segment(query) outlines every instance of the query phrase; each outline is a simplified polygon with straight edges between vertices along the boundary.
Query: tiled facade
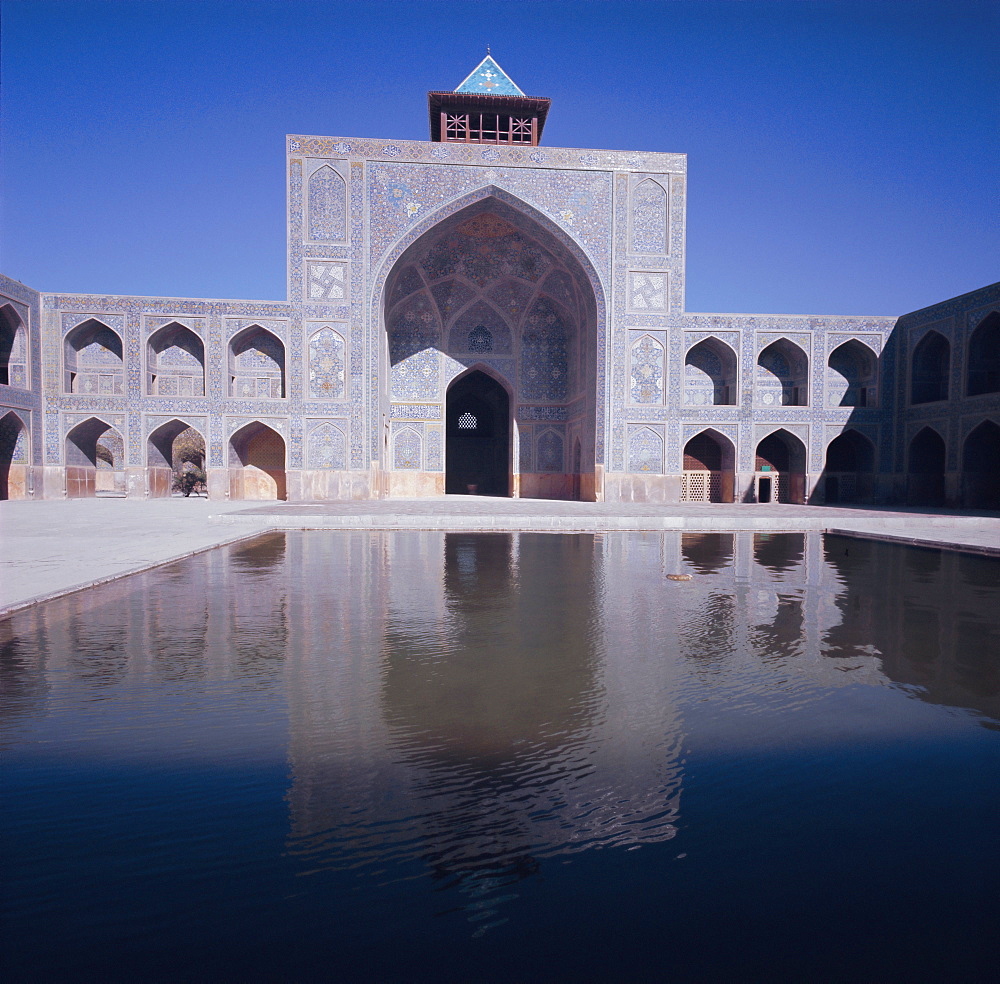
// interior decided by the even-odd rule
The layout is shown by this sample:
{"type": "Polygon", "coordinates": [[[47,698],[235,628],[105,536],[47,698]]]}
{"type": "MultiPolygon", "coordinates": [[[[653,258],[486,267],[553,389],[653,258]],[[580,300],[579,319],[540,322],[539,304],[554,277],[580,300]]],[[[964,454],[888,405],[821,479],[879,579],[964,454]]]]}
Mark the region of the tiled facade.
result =
{"type": "Polygon", "coordinates": [[[213,497],[353,498],[443,494],[449,461],[448,391],[458,379],[477,371],[501,386],[509,400],[508,487],[510,495],[673,502],[706,494],[710,484],[685,475],[685,444],[706,431],[730,463],[722,489],[738,502],[785,494],[810,502],[833,498],[900,503],[915,495],[912,441],[944,443],[943,502],[964,501],[963,444],[975,428],[988,451],[1000,421],[1000,383],[995,384],[1000,284],[900,318],[687,313],[685,306],[686,157],[678,154],[304,136],[287,137],[288,299],[283,302],[45,294],[0,277],[6,374],[0,386],[0,466],[6,467],[5,496],[59,497],[101,490],[86,469],[97,469],[95,435],[113,428],[122,446],[111,453],[120,488],[132,496],[168,494],[152,435],[192,425],[204,436],[209,490],[213,497]],[[791,465],[762,467],[758,445],[777,431],[791,465]],[[933,362],[945,345],[949,355],[946,381],[934,378],[933,362]],[[931,397],[915,406],[910,399],[914,370],[931,397]],[[848,429],[855,435],[837,446],[838,469],[830,469],[829,446],[848,429]],[[931,331],[930,354],[914,368],[914,350],[931,331]],[[769,482],[782,467],[798,469],[793,483],[769,482]]]}

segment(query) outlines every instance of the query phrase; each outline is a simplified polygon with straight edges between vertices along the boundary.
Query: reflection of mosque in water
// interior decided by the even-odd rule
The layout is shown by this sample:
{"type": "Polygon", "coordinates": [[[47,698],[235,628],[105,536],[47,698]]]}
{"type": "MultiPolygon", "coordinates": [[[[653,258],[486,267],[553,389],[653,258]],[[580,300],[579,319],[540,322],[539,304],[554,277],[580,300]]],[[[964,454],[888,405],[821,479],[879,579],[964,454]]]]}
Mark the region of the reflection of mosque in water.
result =
{"type": "MultiPolygon", "coordinates": [[[[995,560],[813,534],[681,533],[589,535],[389,533],[278,534],[75,595],[0,622],[0,661],[6,713],[0,717],[0,745],[10,741],[73,691],[103,695],[144,693],[152,707],[164,687],[236,682],[287,703],[287,729],[268,737],[289,760],[290,850],[310,868],[364,866],[366,858],[391,852],[475,892],[529,873],[545,858],[597,846],[649,844],[671,838],[681,811],[683,702],[691,682],[734,678],[747,667],[806,682],[817,694],[832,686],[903,684],[915,699],[969,709],[994,726],[1000,719],[1000,621],[995,560]],[[666,575],[684,572],[693,580],[674,583],[666,575]]],[[[143,739],[167,760],[192,739],[161,720],[143,739]]]]}
{"type": "MultiPolygon", "coordinates": [[[[386,615],[343,626],[346,635],[363,626],[367,637],[326,648],[307,645],[290,671],[295,677],[290,745],[293,849],[317,866],[357,864],[362,816],[382,818],[366,829],[371,853],[393,843],[399,853],[428,862],[437,874],[476,884],[482,877],[515,878],[533,870],[544,857],[597,846],[647,844],[672,837],[681,806],[683,722],[679,695],[686,677],[736,673],[747,663],[795,673],[821,693],[829,686],[915,684],[914,696],[1000,718],[996,668],[969,653],[962,642],[975,635],[983,653],[1000,641],[997,609],[972,596],[989,583],[990,560],[904,550],[869,542],[806,534],[439,535],[413,533],[381,536],[363,590],[386,615]],[[674,584],[665,576],[689,571],[693,581],[674,584]],[[929,562],[945,587],[921,573],[929,562]],[[331,680],[347,671],[354,678],[336,687],[331,680]]],[[[309,568],[329,549],[320,539],[295,542],[309,568]]]]}
{"type": "Polygon", "coordinates": [[[338,722],[345,709],[336,693],[319,698],[311,677],[325,678],[325,667],[302,662],[303,681],[294,700],[290,755],[294,776],[290,797],[294,846],[314,864],[339,864],[349,852],[357,865],[359,821],[345,828],[342,818],[370,811],[382,821],[367,827],[371,842],[423,861],[438,878],[455,879],[472,895],[531,873],[544,857],[600,846],[648,843],[672,838],[678,809],[680,720],[670,696],[673,666],[652,659],[626,674],[609,653],[600,614],[604,610],[600,538],[589,536],[446,535],[402,534],[385,540],[386,607],[376,659],[359,666],[366,719],[348,735],[338,722]]]}

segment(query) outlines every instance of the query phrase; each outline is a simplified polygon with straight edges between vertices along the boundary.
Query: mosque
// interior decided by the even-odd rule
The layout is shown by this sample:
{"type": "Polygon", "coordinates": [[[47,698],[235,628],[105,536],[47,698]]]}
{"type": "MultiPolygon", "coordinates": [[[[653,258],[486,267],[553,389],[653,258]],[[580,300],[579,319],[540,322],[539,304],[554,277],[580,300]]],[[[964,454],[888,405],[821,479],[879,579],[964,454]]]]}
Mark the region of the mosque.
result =
{"type": "Polygon", "coordinates": [[[899,318],[690,313],[685,308],[686,158],[684,154],[549,148],[541,140],[551,100],[526,96],[490,55],[453,91],[428,93],[430,141],[287,136],[287,301],[259,301],[44,293],[0,276],[0,498],[170,495],[178,437],[201,437],[209,497],[220,499],[356,499],[457,494],[639,502],[856,502],[1000,509],[1000,282],[899,318]]]}

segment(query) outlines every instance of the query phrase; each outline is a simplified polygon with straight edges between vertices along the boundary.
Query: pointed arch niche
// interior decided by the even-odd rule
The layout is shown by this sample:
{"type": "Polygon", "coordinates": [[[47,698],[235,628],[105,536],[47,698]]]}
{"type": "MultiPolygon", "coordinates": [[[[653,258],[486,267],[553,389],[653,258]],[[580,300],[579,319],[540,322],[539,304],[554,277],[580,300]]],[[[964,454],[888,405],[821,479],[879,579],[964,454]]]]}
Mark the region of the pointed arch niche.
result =
{"type": "Polygon", "coordinates": [[[121,433],[99,417],[90,417],[71,428],[66,435],[65,446],[66,470],[66,493],[68,498],[94,497],[99,494],[114,496],[125,496],[124,443],[121,433]]]}
{"type": "Polygon", "coordinates": [[[985,420],[972,430],[964,440],[962,458],[962,485],[963,505],[968,508],[1000,510],[1000,426],[992,420],[985,420]]]}
{"type": "Polygon", "coordinates": [[[344,179],[336,169],[328,164],[323,164],[309,176],[307,189],[308,239],[315,242],[343,242],[346,238],[346,184],[344,179]]]}
{"type": "Polygon", "coordinates": [[[682,501],[693,501],[723,503],[734,502],[735,484],[735,448],[731,440],[713,429],[707,429],[694,436],[685,444],[682,477],[682,501]]]}
{"type": "Polygon", "coordinates": [[[869,439],[854,429],[847,429],[831,441],[827,448],[824,472],[824,498],[827,503],[869,503],[873,501],[874,490],[875,448],[869,439]]]}
{"type": "Polygon", "coordinates": [[[768,435],[758,443],[755,455],[755,500],[760,503],[778,502],[800,504],[804,502],[805,482],[806,448],[799,437],[782,428],[768,435]]]}
{"type": "Polygon", "coordinates": [[[24,422],[16,412],[12,410],[0,415],[0,500],[29,498],[28,482],[30,465],[28,432],[24,422]]]}
{"type": "Polygon", "coordinates": [[[122,339],[115,331],[97,319],[89,319],[68,332],[64,341],[64,391],[73,394],[124,395],[124,372],[122,339]]]}
{"type": "Polygon", "coordinates": [[[454,456],[463,454],[461,435],[452,434],[450,412],[453,395],[470,387],[488,402],[501,391],[507,395],[509,422],[503,425],[505,476],[490,475],[485,484],[495,494],[558,499],[597,498],[597,423],[601,399],[596,376],[600,280],[577,247],[547,218],[508,194],[492,188],[442,210],[436,222],[428,221],[389,269],[382,295],[384,390],[380,397],[388,431],[378,450],[388,495],[431,495],[482,483],[466,479],[454,456]],[[477,371],[478,387],[462,379],[477,371]],[[578,456],[569,444],[570,436],[581,443],[578,456]],[[420,444],[420,455],[399,451],[420,444]]]}
{"type": "Polygon", "coordinates": [[[200,337],[187,327],[177,322],[172,322],[151,334],[147,343],[147,364],[146,391],[148,395],[161,396],[205,396],[204,343],[200,337]]]}
{"type": "Polygon", "coordinates": [[[22,319],[12,305],[4,304],[0,309],[0,383],[21,389],[28,389],[28,353],[27,334],[22,319]]]}
{"type": "Polygon", "coordinates": [[[283,437],[275,430],[260,421],[253,421],[236,430],[229,440],[230,498],[252,500],[282,500],[287,498],[286,463],[286,446],[283,437]]]}
{"type": "Polygon", "coordinates": [[[250,325],[233,336],[229,345],[229,396],[245,399],[277,399],[285,396],[285,349],[280,339],[260,325],[250,325]]]}
{"type": "Polygon", "coordinates": [[[666,189],[654,179],[648,178],[636,184],[632,194],[632,209],[631,222],[632,252],[637,253],[664,254],[668,253],[668,195],[666,189]]]}
{"type": "Polygon", "coordinates": [[[809,401],[808,384],[809,367],[807,354],[801,347],[785,338],[781,338],[764,347],[757,359],[756,390],[756,403],[763,406],[807,406],[809,401]]]}
{"type": "Polygon", "coordinates": [[[966,383],[966,396],[975,396],[1000,393],[1000,313],[992,312],[981,322],[970,337],[968,348],[966,383]]]}
{"type": "Polygon", "coordinates": [[[923,427],[909,444],[907,456],[907,505],[935,507],[943,506],[945,502],[945,479],[946,447],[944,439],[933,427],[923,427]]]}
{"type": "Polygon", "coordinates": [[[700,341],[689,349],[685,357],[684,376],[684,403],[691,406],[710,405],[736,405],[738,356],[730,346],[716,338],[712,337],[700,341]]]}
{"type": "Polygon", "coordinates": [[[826,375],[826,389],[828,406],[873,407],[877,405],[877,357],[870,347],[855,339],[850,339],[833,350],[829,356],[826,375]]]}
{"type": "Polygon", "coordinates": [[[913,405],[948,400],[948,379],[950,368],[950,344],[946,338],[936,331],[932,330],[927,332],[913,350],[911,365],[911,380],[910,401],[913,405]]]}
{"type": "Polygon", "coordinates": [[[147,495],[151,498],[167,497],[172,494],[174,478],[179,478],[182,472],[194,469],[204,472],[206,456],[204,437],[200,431],[179,419],[173,419],[156,427],[147,437],[147,495]]]}

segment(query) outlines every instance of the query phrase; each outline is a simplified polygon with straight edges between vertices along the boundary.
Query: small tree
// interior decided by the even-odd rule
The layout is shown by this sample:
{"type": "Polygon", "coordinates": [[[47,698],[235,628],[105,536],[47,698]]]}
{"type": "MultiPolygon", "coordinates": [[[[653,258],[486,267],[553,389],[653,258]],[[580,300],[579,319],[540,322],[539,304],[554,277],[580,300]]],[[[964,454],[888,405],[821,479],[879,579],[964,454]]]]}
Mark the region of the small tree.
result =
{"type": "Polygon", "coordinates": [[[205,490],[206,476],[203,470],[205,459],[205,441],[196,429],[188,428],[177,435],[172,446],[173,481],[172,486],[174,491],[179,491],[186,497],[205,490]]]}
{"type": "Polygon", "coordinates": [[[179,475],[175,475],[173,486],[174,490],[181,492],[184,497],[189,497],[194,492],[201,492],[205,490],[206,475],[203,470],[189,463],[185,463],[179,475]]]}

